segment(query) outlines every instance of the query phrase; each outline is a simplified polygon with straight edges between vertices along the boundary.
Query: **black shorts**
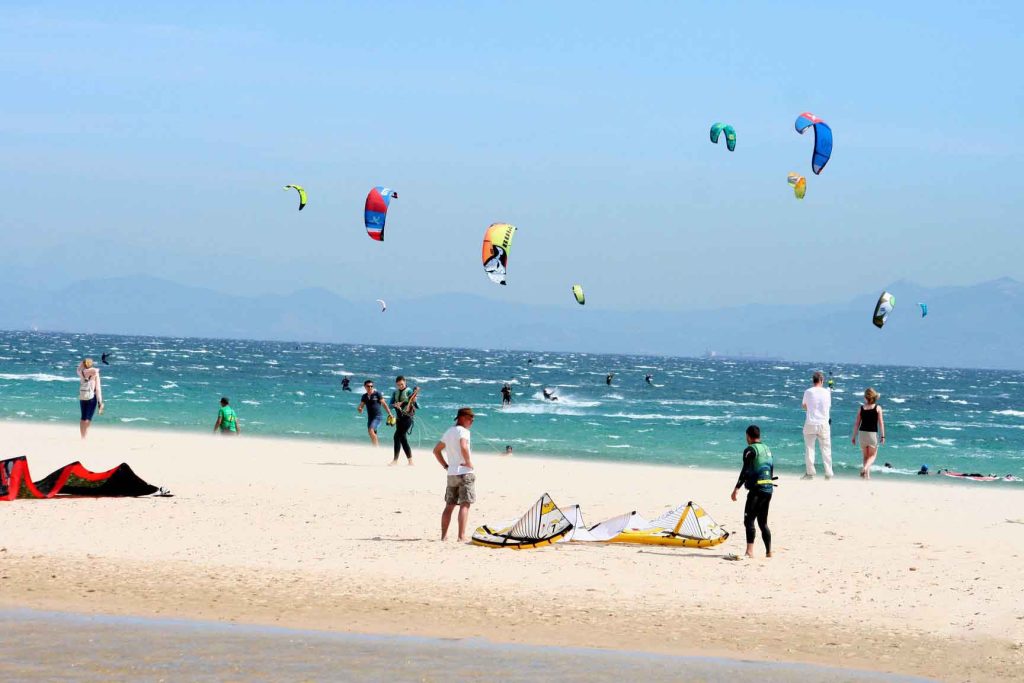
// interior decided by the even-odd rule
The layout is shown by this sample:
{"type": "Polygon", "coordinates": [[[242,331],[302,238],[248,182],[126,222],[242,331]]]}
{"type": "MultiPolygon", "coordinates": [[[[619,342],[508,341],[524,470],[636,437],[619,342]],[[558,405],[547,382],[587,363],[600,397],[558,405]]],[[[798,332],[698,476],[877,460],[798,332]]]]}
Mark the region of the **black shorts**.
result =
{"type": "Polygon", "coordinates": [[[98,402],[96,396],[88,400],[80,400],[81,418],[82,421],[91,421],[97,408],[98,402]]]}

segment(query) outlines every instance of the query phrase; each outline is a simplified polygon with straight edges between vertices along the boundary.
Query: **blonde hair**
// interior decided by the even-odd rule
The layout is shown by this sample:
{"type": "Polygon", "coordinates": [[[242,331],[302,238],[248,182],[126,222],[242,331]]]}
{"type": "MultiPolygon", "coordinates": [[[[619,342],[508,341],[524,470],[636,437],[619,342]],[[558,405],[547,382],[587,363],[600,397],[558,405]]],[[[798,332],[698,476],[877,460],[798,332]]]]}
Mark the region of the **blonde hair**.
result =
{"type": "Polygon", "coordinates": [[[87,369],[92,367],[94,363],[93,359],[91,358],[85,358],[82,363],[85,368],[87,369]]]}
{"type": "Polygon", "coordinates": [[[880,395],[877,391],[870,387],[864,391],[864,397],[866,401],[870,404],[876,403],[880,396],[880,395]]]}

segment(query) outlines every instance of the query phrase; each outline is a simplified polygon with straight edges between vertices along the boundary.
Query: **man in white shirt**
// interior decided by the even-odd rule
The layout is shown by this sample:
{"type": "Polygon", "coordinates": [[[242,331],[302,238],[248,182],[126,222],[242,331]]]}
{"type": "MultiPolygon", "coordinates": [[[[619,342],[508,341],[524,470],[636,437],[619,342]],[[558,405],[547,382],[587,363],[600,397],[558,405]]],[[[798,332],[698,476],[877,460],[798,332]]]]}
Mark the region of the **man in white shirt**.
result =
{"type": "Polygon", "coordinates": [[[813,386],[804,392],[802,407],[807,411],[803,432],[805,447],[805,474],[802,479],[812,479],[815,474],[815,441],[819,444],[826,479],[831,479],[833,475],[831,452],[830,420],[831,392],[823,386],[825,376],[819,371],[815,371],[812,377],[813,386]]]}
{"type": "Polygon", "coordinates": [[[436,459],[447,471],[447,485],[445,495],[445,507],[441,521],[441,541],[446,540],[453,511],[458,505],[458,540],[465,543],[469,540],[466,534],[470,505],[476,501],[475,488],[475,475],[471,457],[470,442],[471,438],[470,429],[474,420],[473,410],[467,406],[458,410],[455,424],[446,431],[433,450],[436,459]]]}

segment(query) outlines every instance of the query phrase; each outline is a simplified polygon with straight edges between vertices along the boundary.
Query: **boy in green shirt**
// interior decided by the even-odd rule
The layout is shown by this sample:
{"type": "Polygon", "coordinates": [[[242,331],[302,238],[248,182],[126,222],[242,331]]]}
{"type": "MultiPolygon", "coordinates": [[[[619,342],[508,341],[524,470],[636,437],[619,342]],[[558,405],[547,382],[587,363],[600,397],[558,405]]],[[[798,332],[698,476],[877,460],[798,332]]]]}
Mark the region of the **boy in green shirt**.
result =
{"type": "Polygon", "coordinates": [[[229,399],[223,396],[220,401],[221,408],[219,410],[217,420],[214,429],[214,433],[220,432],[225,435],[236,435],[240,433],[240,425],[236,414],[232,407],[229,406],[229,399]]]}

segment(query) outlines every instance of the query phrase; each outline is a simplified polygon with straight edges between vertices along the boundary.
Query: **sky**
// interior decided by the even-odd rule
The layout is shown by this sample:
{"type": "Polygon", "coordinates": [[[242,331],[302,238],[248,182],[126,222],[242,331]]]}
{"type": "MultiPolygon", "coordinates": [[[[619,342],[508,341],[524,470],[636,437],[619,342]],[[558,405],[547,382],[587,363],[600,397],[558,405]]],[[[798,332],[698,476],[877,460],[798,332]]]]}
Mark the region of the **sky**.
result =
{"type": "Polygon", "coordinates": [[[8,258],[0,280],[55,288],[78,280],[142,274],[253,296],[321,286],[354,300],[453,292],[523,303],[571,302],[570,285],[584,284],[588,308],[690,309],[744,304],[843,301],[903,278],[929,286],[966,284],[1007,276],[1024,280],[1024,178],[1019,169],[1024,111],[1021,2],[706,3],[517,2],[99,3],[43,2],[0,4],[0,247],[8,258]],[[518,225],[506,288],[490,284],[480,265],[483,230],[494,221],[518,225]],[[832,159],[820,177],[809,172],[813,135],[796,135],[793,119],[807,110],[829,122],[836,138],[832,159]],[[395,188],[384,243],[369,241],[362,224],[363,201],[374,184],[395,188]],[[714,120],[734,124],[739,142],[734,154],[707,139],[714,120]],[[785,182],[790,170],[808,176],[807,198],[798,202],[785,182]],[[299,214],[289,182],[306,186],[310,204],[299,214]]]}

